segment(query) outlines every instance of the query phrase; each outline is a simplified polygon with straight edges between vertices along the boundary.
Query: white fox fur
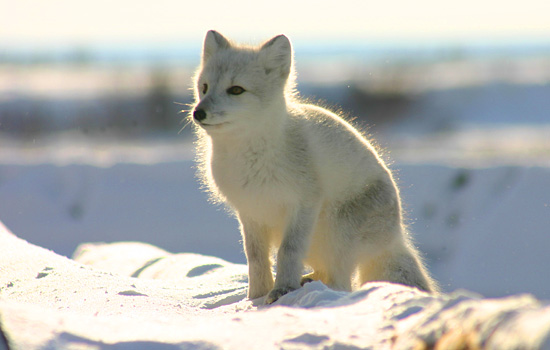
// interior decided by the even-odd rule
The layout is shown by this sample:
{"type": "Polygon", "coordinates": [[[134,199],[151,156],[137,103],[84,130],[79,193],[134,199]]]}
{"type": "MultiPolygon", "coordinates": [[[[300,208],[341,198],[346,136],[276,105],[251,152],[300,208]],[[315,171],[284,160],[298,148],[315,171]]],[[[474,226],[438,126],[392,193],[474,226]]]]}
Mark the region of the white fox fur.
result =
{"type": "Polygon", "coordinates": [[[258,47],[237,46],[215,31],[209,31],[205,38],[201,65],[195,78],[195,104],[192,116],[198,128],[201,170],[203,180],[214,197],[230,205],[239,219],[249,270],[248,298],[258,298],[267,295],[266,303],[271,303],[310,280],[319,280],[337,290],[352,290],[352,276],[356,270],[359,284],[379,280],[395,282],[417,287],[427,291],[436,291],[436,284],[428,275],[417,253],[409,240],[403,223],[399,192],[390,172],[369,141],[342,118],[318,106],[299,103],[294,96],[293,56],[290,40],[281,34],[258,47]],[[273,282],[270,254],[271,247],[278,248],[276,278],[273,282]],[[305,263],[314,270],[310,275],[302,276],[305,263]]]}

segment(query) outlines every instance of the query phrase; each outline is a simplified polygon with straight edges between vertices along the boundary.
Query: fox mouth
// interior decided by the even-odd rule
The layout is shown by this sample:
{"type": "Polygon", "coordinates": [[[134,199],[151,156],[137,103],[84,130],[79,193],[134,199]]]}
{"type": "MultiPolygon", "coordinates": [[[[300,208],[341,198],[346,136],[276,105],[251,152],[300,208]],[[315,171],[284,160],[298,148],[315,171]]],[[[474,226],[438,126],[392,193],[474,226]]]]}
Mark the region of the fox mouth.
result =
{"type": "Polygon", "coordinates": [[[230,122],[212,123],[207,123],[199,121],[197,123],[202,127],[205,129],[215,129],[223,127],[224,125],[228,125],[229,123],[230,122]]]}

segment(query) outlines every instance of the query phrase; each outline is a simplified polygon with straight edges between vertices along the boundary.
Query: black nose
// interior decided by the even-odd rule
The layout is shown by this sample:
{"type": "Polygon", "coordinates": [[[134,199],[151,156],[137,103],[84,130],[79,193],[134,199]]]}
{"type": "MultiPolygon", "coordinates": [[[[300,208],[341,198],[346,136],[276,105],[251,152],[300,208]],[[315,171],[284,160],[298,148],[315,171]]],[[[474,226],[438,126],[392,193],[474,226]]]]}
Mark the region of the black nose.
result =
{"type": "Polygon", "coordinates": [[[205,119],[206,119],[206,112],[202,109],[195,109],[193,113],[193,115],[194,119],[200,122],[201,121],[205,119]]]}

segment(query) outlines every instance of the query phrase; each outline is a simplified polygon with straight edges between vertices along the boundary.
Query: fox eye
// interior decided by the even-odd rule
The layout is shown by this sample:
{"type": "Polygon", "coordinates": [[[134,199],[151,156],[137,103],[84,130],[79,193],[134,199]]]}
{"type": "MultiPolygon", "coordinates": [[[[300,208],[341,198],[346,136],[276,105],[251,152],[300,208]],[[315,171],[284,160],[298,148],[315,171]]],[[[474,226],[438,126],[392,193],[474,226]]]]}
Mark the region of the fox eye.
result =
{"type": "Polygon", "coordinates": [[[239,95],[246,91],[245,90],[245,89],[239,86],[233,86],[227,89],[227,93],[231,95],[239,95]]]}
{"type": "Polygon", "coordinates": [[[204,83],[206,84],[203,84],[202,91],[203,94],[206,94],[208,90],[208,84],[204,83]]]}

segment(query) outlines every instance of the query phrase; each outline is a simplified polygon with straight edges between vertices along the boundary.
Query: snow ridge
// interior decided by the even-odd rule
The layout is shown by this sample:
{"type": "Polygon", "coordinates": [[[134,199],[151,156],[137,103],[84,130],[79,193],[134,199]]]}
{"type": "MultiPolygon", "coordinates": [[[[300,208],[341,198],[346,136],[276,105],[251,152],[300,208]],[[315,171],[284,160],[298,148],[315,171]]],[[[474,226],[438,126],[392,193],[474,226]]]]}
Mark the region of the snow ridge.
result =
{"type": "Polygon", "coordinates": [[[499,299],[486,299],[466,291],[459,291],[444,295],[431,295],[412,288],[383,282],[371,283],[352,293],[333,291],[320,282],[313,282],[284,296],[273,306],[262,306],[263,300],[246,300],[246,265],[228,263],[222,259],[195,254],[172,254],[151,245],[135,242],[81,245],[71,260],[21,240],[0,224],[0,325],[9,349],[245,349],[442,349],[465,348],[512,349],[550,349],[550,305],[538,301],[528,294],[499,299]],[[130,276],[141,269],[138,278],[130,276]]]}

